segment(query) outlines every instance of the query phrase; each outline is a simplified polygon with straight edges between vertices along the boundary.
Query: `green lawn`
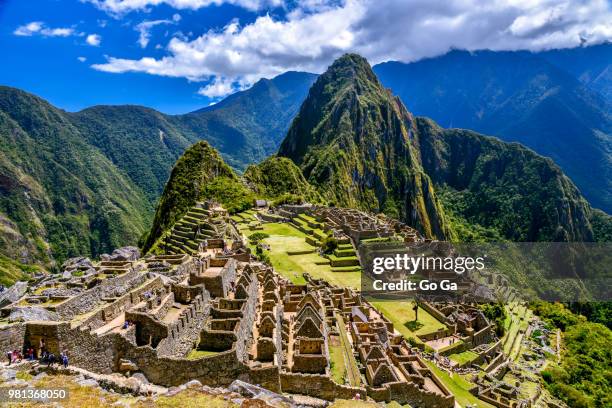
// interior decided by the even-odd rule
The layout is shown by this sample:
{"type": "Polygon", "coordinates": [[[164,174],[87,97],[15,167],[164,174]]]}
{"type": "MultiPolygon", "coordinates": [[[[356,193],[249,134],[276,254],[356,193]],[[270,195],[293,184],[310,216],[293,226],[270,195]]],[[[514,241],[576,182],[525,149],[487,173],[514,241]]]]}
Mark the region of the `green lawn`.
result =
{"type": "Polygon", "coordinates": [[[201,350],[200,350],[195,349],[190,351],[190,353],[185,357],[188,359],[194,360],[200,358],[218,354],[218,352],[201,350]]]}
{"type": "Polygon", "coordinates": [[[333,284],[340,286],[359,288],[361,284],[361,272],[346,272],[336,273],[331,271],[330,265],[317,265],[317,262],[328,261],[315,253],[299,255],[288,255],[287,251],[291,251],[314,250],[316,248],[305,241],[306,234],[300,231],[292,225],[288,223],[263,223],[261,232],[267,233],[270,236],[262,241],[271,247],[268,253],[273,266],[278,273],[286,277],[296,284],[304,284],[305,282],[302,275],[305,271],[315,278],[321,278],[333,284]]]}
{"type": "Polygon", "coordinates": [[[387,318],[393,322],[395,329],[399,331],[404,337],[411,337],[416,339],[416,335],[421,334],[426,334],[434,332],[440,329],[444,329],[446,326],[440,322],[423,309],[419,307],[418,314],[419,328],[414,331],[409,328],[416,317],[413,308],[413,301],[390,301],[369,299],[370,303],[377,309],[381,311],[387,318]]]}
{"type": "Polygon", "coordinates": [[[329,345],[329,351],[331,363],[331,376],[334,381],[339,384],[343,384],[346,382],[344,380],[346,376],[346,368],[345,361],[343,353],[343,348],[339,345],[329,345]]]}
{"type": "Polygon", "coordinates": [[[452,354],[448,357],[452,360],[462,365],[466,363],[470,362],[478,358],[478,354],[469,350],[461,353],[452,354]]]}
{"type": "Polygon", "coordinates": [[[433,371],[436,376],[438,376],[455,397],[456,401],[464,407],[471,404],[471,406],[479,408],[494,408],[493,406],[482,401],[470,393],[469,391],[474,385],[458,374],[454,373],[450,376],[447,372],[440,369],[432,362],[424,360],[427,366],[433,371]]]}

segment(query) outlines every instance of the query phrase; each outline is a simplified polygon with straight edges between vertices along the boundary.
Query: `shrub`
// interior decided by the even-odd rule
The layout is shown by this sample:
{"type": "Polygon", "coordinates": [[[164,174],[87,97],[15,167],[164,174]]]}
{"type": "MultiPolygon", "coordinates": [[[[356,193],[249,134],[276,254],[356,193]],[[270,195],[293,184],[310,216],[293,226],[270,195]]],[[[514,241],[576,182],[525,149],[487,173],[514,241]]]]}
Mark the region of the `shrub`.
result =
{"type": "Polygon", "coordinates": [[[249,241],[254,244],[257,243],[262,240],[269,237],[269,234],[261,232],[257,232],[249,236],[249,241]]]}
{"type": "Polygon", "coordinates": [[[329,254],[333,253],[336,248],[337,250],[338,244],[338,242],[336,238],[329,236],[325,238],[324,238],[321,245],[322,250],[325,254],[329,254]]]}

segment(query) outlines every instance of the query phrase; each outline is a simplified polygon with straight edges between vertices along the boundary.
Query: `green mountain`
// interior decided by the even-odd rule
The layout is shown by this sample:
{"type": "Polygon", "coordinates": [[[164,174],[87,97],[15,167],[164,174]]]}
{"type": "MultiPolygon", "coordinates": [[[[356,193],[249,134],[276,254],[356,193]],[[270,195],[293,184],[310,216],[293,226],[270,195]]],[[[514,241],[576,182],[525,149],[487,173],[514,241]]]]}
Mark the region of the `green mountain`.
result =
{"type": "Polygon", "coordinates": [[[0,87],[0,221],[0,252],[3,256],[7,270],[24,269],[20,264],[37,264],[49,269],[70,256],[99,254],[128,243],[135,243],[147,226],[147,214],[151,209],[143,192],[100,151],[87,143],[79,128],[72,123],[70,116],[37,97],[11,88],[0,87]]]}
{"type": "Polygon", "coordinates": [[[337,60],[315,82],[279,149],[278,155],[290,158],[301,168],[307,180],[319,190],[325,199],[339,206],[355,207],[374,212],[383,211],[416,226],[429,237],[447,238],[449,233],[442,210],[435,195],[432,182],[424,172],[419,162],[417,152],[410,143],[415,131],[414,120],[401,103],[382,87],[366,60],[357,55],[349,54],[337,60]]]}
{"type": "Polygon", "coordinates": [[[594,237],[590,221],[592,211],[575,186],[552,161],[539,155],[517,143],[507,143],[495,138],[481,135],[471,131],[456,129],[443,129],[430,119],[416,118],[417,130],[412,143],[419,147],[422,165],[440,192],[445,209],[454,216],[453,224],[460,240],[470,240],[470,235],[462,234],[461,230],[485,229],[484,237],[489,239],[499,237],[515,241],[593,241],[594,237]],[[463,228],[467,222],[470,228],[463,228]]]}
{"type": "Polygon", "coordinates": [[[119,246],[136,243],[140,235],[150,228],[154,207],[164,188],[173,165],[188,147],[200,140],[209,140],[236,169],[244,170],[248,164],[262,160],[275,151],[315,76],[304,73],[286,73],[270,80],[262,79],[250,89],[233,95],[216,105],[189,114],[172,116],[139,106],[96,106],[72,114],[56,108],[38,97],[13,88],[0,87],[0,276],[13,281],[32,271],[30,263],[49,268],[71,256],[80,255],[97,255],[119,246]]]}
{"type": "Polygon", "coordinates": [[[316,190],[304,177],[301,171],[292,160],[284,157],[273,156],[256,165],[251,165],[245,170],[244,177],[250,188],[256,193],[258,197],[267,198],[276,201],[296,201],[319,202],[323,199],[316,190]]]}
{"type": "Polygon", "coordinates": [[[469,129],[498,137],[507,142],[518,142],[555,161],[572,180],[593,206],[610,213],[612,209],[612,104],[609,91],[612,43],[599,46],[533,53],[528,52],[452,51],[445,55],[408,64],[393,61],[373,67],[383,84],[399,96],[413,114],[430,117],[443,127],[469,129]]]}
{"type": "Polygon", "coordinates": [[[178,127],[193,142],[204,139],[213,145],[221,154],[228,164],[239,171],[244,171],[249,164],[260,162],[275,152],[280,142],[285,135],[291,121],[297,112],[316,75],[302,72],[287,72],[270,80],[264,79],[259,81],[248,90],[234,94],[216,104],[189,114],[177,116],[173,118],[178,127]]]}
{"type": "Polygon", "coordinates": [[[165,115],[152,109],[138,106],[97,106],[69,115],[74,124],[91,144],[96,147],[118,167],[125,172],[135,184],[145,192],[151,205],[155,204],[163,189],[173,165],[186,148],[200,140],[206,140],[215,147],[233,168],[242,171],[250,164],[261,161],[275,152],[289,125],[315,76],[307,73],[288,72],[271,79],[262,79],[249,89],[232,95],[215,105],[184,115],[165,115]]]}
{"type": "Polygon", "coordinates": [[[428,119],[412,117],[400,101],[383,88],[366,61],[357,55],[346,55],[333,63],[315,82],[279,150],[279,155],[291,158],[302,170],[306,179],[318,189],[325,198],[339,205],[363,208],[372,211],[382,211],[418,227],[428,236],[450,237],[462,239],[559,240],[591,240],[595,239],[590,222],[592,210],[573,184],[554,163],[519,145],[457,129],[444,130],[428,119]]]}
{"type": "Polygon", "coordinates": [[[221,203],[230,213],[246,209],[252,205],[254,197],[252,193],[230,167],[223,160],[219,153],[205,141],[200,141],[187,149],[175,165],[159,201],[150,233],[143,240],[143,251],[148,251],[162,235],[166,231],[193,206],[199,201],[211,199],[221,203]]]}

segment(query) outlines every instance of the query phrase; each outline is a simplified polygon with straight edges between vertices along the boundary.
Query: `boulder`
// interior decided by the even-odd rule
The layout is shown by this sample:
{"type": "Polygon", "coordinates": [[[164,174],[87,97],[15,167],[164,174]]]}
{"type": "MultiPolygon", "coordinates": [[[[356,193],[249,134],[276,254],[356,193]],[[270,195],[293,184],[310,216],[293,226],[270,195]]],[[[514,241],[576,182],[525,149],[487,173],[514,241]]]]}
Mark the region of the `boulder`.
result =
{"type": "Polygon", "coordinates": [[[5,368],[0,371],[0,378],[6,381],[12,380],[16,378],[17,371],[9,368],[5,368]]]}
{"type": "Polygon", "coordinates": [[[194,379],[190,381],[185,384],[186,388],[200,388],[202,387],[202,383],[199,381],[194,379]]]}
{"type": "Polygon", "coordinates": [[[30,321],[55,321],[59,320],[59,316],[54,312],[53,312],[41,307],[33,307],[26,306],[22,307],[17,307],[12,310],[8,318],[9,322],[14,322],[21,321],[25,322],[30,321]]]}
{"type": "Polygon", "coordinates": [[[115,249],[110,256],[108,260],[113,261],[134,261],[140,259],[140,251],[137,247],[131,246],[128,246],[116,249],[115,249]]]}
{"type": "Polygon", "coordinates": [[[295,406],[294,402],[290,399],[282,395],[256,385],[250,384],[241,380],[234,380],[228,388],[228,391],[238,394],[246,398],[257,399],[262,401],[273,407],[282,406],[295,406]]]}
{"type": "Polygon", "coordinates": [[[90,259],[86,257],[75,257],[67,260],[62,264],[61,269],[63,270],[86,269],[93,268],[94,266],[90,259]]]}
{"type": "Polygon", "coordinates": [[[131,361],[126,359],[122,359],[120,360],[119,371],[123,372],[127,371],[134,372],[139,370],[139,369],[138,365],[131,361]]]}
{"type": "Polygon", "coordinates": [[[96,380],[92,379],[84,379],[76,381],[78,384],[85,387],[98,387],[99,385],[99,384],[96,380]]]}
{"type": "Polygon", "coordinates": [[[0,308],[6,306],[15,302],[19,300],[26,292],[28,287],[27,283],[22,281],[15,282],[11,287],[4,290],[0,295],[0,308]]]}
{"type": "Polygon", "coordinates": [[[149,384],[149,382],[145,375],[142,373],[139,372],[132,375],[131,378],[133,378],[139,381],[140,383],[145,384],[149,384]]]}

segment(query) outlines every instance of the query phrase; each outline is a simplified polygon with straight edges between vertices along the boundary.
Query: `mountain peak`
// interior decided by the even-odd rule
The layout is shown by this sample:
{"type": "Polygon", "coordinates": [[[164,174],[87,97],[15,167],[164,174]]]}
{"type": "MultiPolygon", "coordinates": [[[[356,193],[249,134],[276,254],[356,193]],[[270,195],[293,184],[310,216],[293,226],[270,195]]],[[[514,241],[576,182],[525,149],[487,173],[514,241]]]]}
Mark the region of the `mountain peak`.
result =
{"type": "Polygon", "coordinates": [[[356,54],[346,54],[334,62],[315,82],[279,149],[279,156],[291,158],[301,169],[308,182],[320,190],[325,200],[340,206],[355,207],[374,212],[385,212],[415,226],[428,237],[446,238],[449,234],[429,178],[423,173],[410,141],[410,136],[413,132],[413,120],[403,105],[382,87],[366,59],[356,54]]]}
{"type": "MultiPolygon", "coordinates": [[[[361,83],[362,84],[370,83],[382,88],[368,61],[363,57],[357,54],[345,54],[337,59],[330,65],[325,73],[321,75],[321,81],[328,83],[330,82],[339,84],[349,82],[353,84],[361,83]]],[[[367,87],[360,86],[359,89],[367,89],[367,87]]]]}

